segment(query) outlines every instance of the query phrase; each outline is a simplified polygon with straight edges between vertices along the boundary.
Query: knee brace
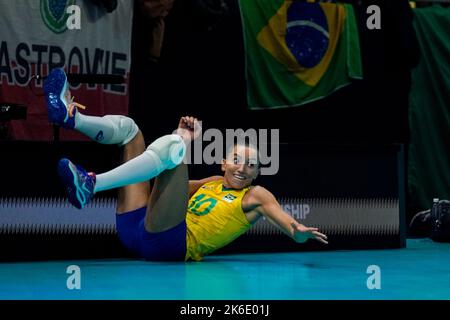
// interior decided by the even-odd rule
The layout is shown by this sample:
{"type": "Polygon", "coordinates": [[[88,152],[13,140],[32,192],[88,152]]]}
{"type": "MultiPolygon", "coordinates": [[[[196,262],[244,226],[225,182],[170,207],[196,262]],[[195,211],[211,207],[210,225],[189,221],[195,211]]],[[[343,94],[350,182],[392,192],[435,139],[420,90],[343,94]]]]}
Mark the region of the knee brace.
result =
{"type": "Polygon", "coordinates": [[[186,151],[186,146],[181,136],[175,134],[171,134],[160,137],[147,147],[147,152],[154,152],[159,158],[161,162],[161,171],[168,169],[172,169],[181,163],[185,155],[186,151]]]}
{"type": "Polygon", "coordinates": [[[110,141],[106,141],[105,143],[110,144],[117,144],[121,146],[125,145],[133,139],[137,134],[139,129],[134,120],[128,117],[119,115],[107,115],[103,117],[106,120],[110,121],[113,129],[113,134],[110,141]]]}

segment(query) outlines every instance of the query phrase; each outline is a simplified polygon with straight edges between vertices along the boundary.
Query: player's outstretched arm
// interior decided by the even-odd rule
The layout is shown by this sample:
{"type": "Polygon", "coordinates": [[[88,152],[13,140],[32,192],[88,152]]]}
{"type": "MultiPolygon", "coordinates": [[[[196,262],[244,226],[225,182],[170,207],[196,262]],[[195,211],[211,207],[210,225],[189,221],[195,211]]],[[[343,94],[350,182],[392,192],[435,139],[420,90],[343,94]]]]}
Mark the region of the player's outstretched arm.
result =
{"type": "Polygon", "coordinates": [[[319,232],[318,228],[308,227],[298,222],[286,212],[282,208],[271,192],[262,187],[258,186],[251,190],[254,192],[253,197],[258,203],[256,210],[273,224],[298,243],[303,243],[310,239],[314,239],[328,245],[327,236],[319,232]]]}

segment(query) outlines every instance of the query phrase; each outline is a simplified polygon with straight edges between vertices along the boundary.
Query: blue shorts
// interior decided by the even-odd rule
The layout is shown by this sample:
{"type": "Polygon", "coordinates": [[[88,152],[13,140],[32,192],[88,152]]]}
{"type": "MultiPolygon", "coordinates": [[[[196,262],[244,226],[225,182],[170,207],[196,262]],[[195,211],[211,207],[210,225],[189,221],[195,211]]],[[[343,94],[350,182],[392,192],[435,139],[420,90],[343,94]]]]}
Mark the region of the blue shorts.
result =
{"type": "Polygon", "coordinates": [[[123,245],[131,252],[135,255],[141,258],[152,261],[184,261],[186,253],[186,233],[187,229],[185,220],[171,229],[157,233],[150,233],[144,229],[144,220],[146,212],[146,206],[132,211],[120,214],[116,214],[116,226],[119,237],[123,245]]]}

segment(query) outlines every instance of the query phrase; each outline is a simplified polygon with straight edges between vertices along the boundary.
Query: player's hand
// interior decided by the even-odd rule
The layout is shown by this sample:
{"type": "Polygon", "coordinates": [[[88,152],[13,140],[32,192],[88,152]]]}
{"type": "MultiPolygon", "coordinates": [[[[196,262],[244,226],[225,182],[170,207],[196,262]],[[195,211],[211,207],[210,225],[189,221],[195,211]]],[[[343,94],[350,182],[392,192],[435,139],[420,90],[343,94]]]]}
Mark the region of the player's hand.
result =
{"type": "Polygon", "coordinates": [[[189,116],[185,116],[180,118],[179,124],[177,130],[177,134],[181,135],[183,138],[187,143],[196,139],[200,136],[201,132],[201,128],[200,121],[196,118],[189,116]]]}
{"type": "Polygon", "coordinates": [[[299,243],[303,243],[307,241],[309,239],[314,239],[322,243],[327,244],[328,244],[327,237],[326,235],[319,232],[318,229],[319,228],[307,227],[299,223],[293,222],[291,224],[292,228],[293,226],[294,235],[293,237],[295,241],[299,243]]]}

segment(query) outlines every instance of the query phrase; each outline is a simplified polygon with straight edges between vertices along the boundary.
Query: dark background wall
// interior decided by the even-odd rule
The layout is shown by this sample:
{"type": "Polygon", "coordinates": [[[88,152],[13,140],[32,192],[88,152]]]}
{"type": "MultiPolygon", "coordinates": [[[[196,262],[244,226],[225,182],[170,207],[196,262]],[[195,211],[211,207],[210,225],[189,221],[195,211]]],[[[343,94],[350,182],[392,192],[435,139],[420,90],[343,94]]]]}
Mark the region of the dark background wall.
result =
{"type": "Polygon", "coordinates": [[[364,79],[338,91],[327,98],[304,106],[281,110],[249,111],[246,106],[245,57],[239,9],[237,0],[226,0],[229,12],[218,19],[203,16],[197,5],[198,0],[177,1],[166,20],[166,30],[161,59],[156,63],[147,60],[146,46],[151,39],[151,22],[136,10],[133,34],[133,54],[130,114],[137,118],[146,138],[151,139],[175,127],[180,116],[190,113],[204,121],[204,127],[227,128],[279,128],[282,142],[340,142],[367,143],[376,144],[408,141],[408,96],[410,85],[410,69],[417,61],[417,48],[411,23],[412,13],[407,1],[378,1],[382,14],[382,30],[367,30],[366,25],[366,8],[374,1],[359,1],[354,5],[359,25],[363,63],[364,79]]]}
{"type": "MultiPolygon", "coordinates": [[[[304,106],[280,110],[250,111],[246,106],[245,58],[240,16],[237,0],[227,0],[228,13],[220,17],[205,16],[198,8],[197,0],[178,0],[166,20],[165,38],[161,57],[158,62],[149,60],[147,50],[151,37],[152,22],[141,13],[136,3],[133,30],[130,96],[130,116],[135,119],[148,142],[175,129],[181,115],[194,115],[203,121],[204,128],[232,129],[241,128],[256,128],[279,129],[281,143],[295,146],[299,143],[313,145],[316,151],[322,145],[363,145],[364,155],[370,154],[380,146],[402,143],[407,147],[409,137],[408,118],[408,97],[410,86],[410,68],[416,64],[419,57],[411,23],[412,14],[407,1],[377,1],[382,11],[382,30],[369,30],[365,27],[367,18],[366,9],[372,1],[359,1],[355,6],[359,26],[363,63],[364,79],[340,90],[326,98],[304,106]]],[[[54,169],[59,158],[67,157],[89,169],[98,172],[106,171],[119,163],[119,149],[114,146],[98,146],[88,142],[67,144],[55,143],[47,147],[32,143],[4,145],[3,151],[10,150],[16,156],[8,158],[3,157],[0,163],[4,169],[0,191],[3,196],[64,196],[54,169]],[[42,160],[34,167],[27,164],[34,157],[42,160]],[[39,156],[39,150],[48,150],[45,159],[39,156]],[[38,187],[44,179],[48,185],[46,189],[38,187]],[[25,179],[16,179],[20,172],[25,179]]],[[[195,166],[190,167],[191,178],[197,178],[220,173],[218,166],[195,166]]],[[[300,186],[296,179],[282,179],[283,190],[301,190],[304,196],[308,194],[307,186],[300,186]]],[[[277,184],[278,180],[262,179],[259,183],[266,186],[277,184]]],[[[373,170],[367,169],[367,173],[381,172],[373,161],[373,170]]],[[[397,190],[397,186],[390,185],[385,193],[392,194],[391,189],[397,190]]],[[[409,218],[415,212],[414,208],[408,208],[409,218]]],[[[307,156],[302,150],[291,154],[307,156]]],[[[377,186],[376,195],[384,194],[377,186]]],[[[114,192],[108,192],[104,196],[112,196],[114,192]]],[[[300,166],[296,170],[308,170],[300,166]]],[[[318,152],[326,159],[324,152],[318,152]]],[[[281,190],[271,190],[276,194],[281,190]]]]}
{"type": "MultiPolygon", "coordinates": [[[[338,91],[326,98],[300,107],[277,110],[250,111],[246,107],[245,55],[238,0],[225,1],[230,11],[219,17],[206,17],[198,7],[199,0],[177,1],[166,20],[166,30],[161,59],[156,63],[149,60],[146,49],[151,39],[151,22],[141,14],[136,6],[133,34],[133,53],[130,114],[135,118],[148,141],[174,129],[181,115],[193,115],[202,120],[204,128],[280,128],[280,140],[284,143],[360,144],[370,146],[402,143],[405,147],[405,167],[407,159],[409,137],[408,114],[408,98],[410,87],[410,70],[417,64],[419,57],[417,42],[412,25],[413,14],[407,0],[363,1],[346,1],[353,3],[359,27],[364,78],[338,91]],[[376,3],[381,9],[382,25],[380,30],[366,29],[367,7],[376,3]]],[[[202,167],[191,170],[195,177],[213,173],[211,168],[202,167]]],[[[411,207],[407,201],[408,218],[419,209],[411,207]]]]}

